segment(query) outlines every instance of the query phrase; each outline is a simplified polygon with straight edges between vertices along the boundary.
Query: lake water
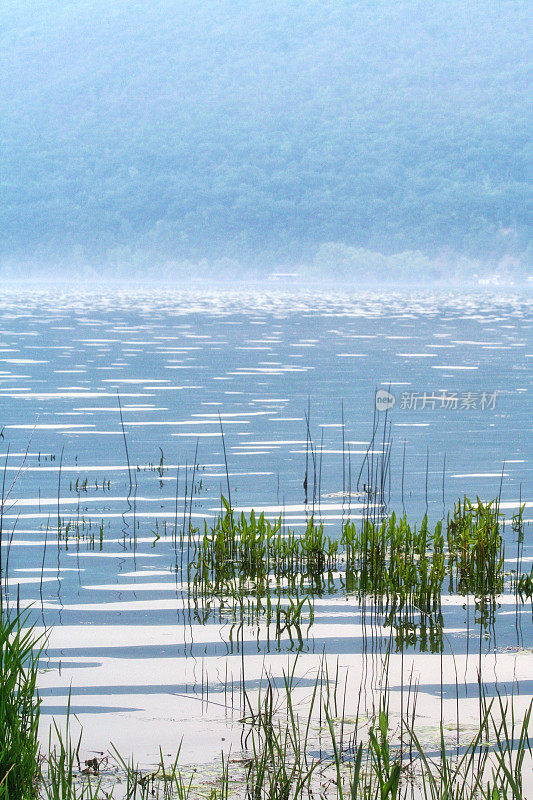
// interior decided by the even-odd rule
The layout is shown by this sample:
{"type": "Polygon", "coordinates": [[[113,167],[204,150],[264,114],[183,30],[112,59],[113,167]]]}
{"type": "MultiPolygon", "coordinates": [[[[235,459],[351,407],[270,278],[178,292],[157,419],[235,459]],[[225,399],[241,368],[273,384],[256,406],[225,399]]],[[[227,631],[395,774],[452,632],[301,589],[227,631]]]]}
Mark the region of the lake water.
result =
{"type": "MultiPolygon", "coordinates": [[[[284,526],[300,529],[314,513],[330,536],[340,535],[343,521],[361,519],[369,481],[368,467],[390,443],[390,464],[381,498],[388,508],[419,522],[426,510],[432,522],[444,516],[462,494],[489,500],[501,494],[501,509],[510,517],[525,503],[525,521],[532,518],[531,436],[533,351],[531,294],[425,294],[213,289],[209,292],[153,289],[96,293],[18,291],[0,295],[0,446],[6,466],[2,559],[11,602],[30,606],[38,625],[52,626],[41,685],[44,716],[63,715],[70,690],[72,708],[83,725],[87,751],[107,750],[110,740],[148,765],[157,757],[159,743],[170,753],[182,737],[184,761],[215,762],[223,748],[240,746],[236,691],[243,676],[253,692],[266,665],[279,677],[298,651],[302,691],[310,684],[322,655],[352,672],[370,688],[367,658],[384,653],[391,630],[375,620],[370,649],[363,611],[344,589],[339,574],[314,602],[314,620],[300,642],[287,634],[271,642],[262,623],[239,625],[221,617],[216,606],[192,608],[183,574],[177,575],[175,530],[218,515],[229,477],[232,505],[239,510],[264,510],[272,520],[282,513],[284,526]],[[388,392],[389,411],[375,411],[375,392],[388,392]],[[63,538],[58,545],[58,514],[63,538]]],[[[489,686],[517,691],[524,702],[533,695],[532,602],[517,603],[514,594],[501,595],[491,624],[480,625],[475,599],[452,595],[443,598],[444,655],[420,634],[404,648],[418,674],[428,722],[434,721],[444,702],[455,710],[455,670],[459,670],[465,720],[475,714],[476,672],[482,664],[489,686]],[[445,681],[436,678],[443,663],[445,681]]],[[[505,532],[507,569],[516,565],[517,546],[509,526],[505,532]]],[[[521,566],[529,572],[533,558],[531,526],[527,527],[521,566]]],[[[400,688],[400,661],[391,656],[391,683],[400,688]]]]}

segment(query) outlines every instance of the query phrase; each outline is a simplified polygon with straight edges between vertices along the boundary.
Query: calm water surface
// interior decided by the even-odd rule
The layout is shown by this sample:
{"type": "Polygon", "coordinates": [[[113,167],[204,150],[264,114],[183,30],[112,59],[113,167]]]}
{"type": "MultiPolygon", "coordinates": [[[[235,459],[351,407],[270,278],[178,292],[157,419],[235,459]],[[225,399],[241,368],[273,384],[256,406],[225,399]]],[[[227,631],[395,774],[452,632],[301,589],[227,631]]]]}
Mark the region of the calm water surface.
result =
{"type": "MultiPolygon", "coordinates": [[[[176,578],[174,528],[218,515],[221,493],[227,494],[222,423],[233,506],[258,509],[296,529],[314,513],[330,535],[340,534],[343,520],[360,518],[366,475],[365,454],[379,458],[384,426],[390,424],[392,447],[386,505],[416,521],[427,511],[432,520],[440,519],[463,493],[489,500],[501,491],[502,509],[511,517],[525,501],[525,519],[532,518],[533,489],[531,468],[532,294],[478,295],[283,292],[259,289],[205,293],[150,290],[134,293],[11,292],[0,295],[0,447],[6,464],[3,563],[11,601],[31,604],[38,623],[54,627],[47,652],[49,671],[43,677],[44,712],[61,714],[72,682],[72,705],[90,732],[100,730],[102,717],[115,741],[133,719],[144,740],[171,739],[176,714],[193,733],[199,710],[191,700],[180,706],[178,696],[195,697],[210,671],[211,692],[221,691],[229,670],[237,681],[240,647],[251,665],[267,653],[282,659],[299,649],[312,667],[321,652],[349,659],[368,651],[360,609],[345,595],[337,575],[327,593],[315,599],[315,620],[302,645],[287,638],[270,645],[264,632],[249,625],[236,645],[231,624],[210,611],[202,618],[190,610],[186,585],[176,578]],[[377,390],[388,390],[395,402],[387,413],[378,412],[379,434],[371,441],[377,390]],[[57,543],[58,515],[87,538],[57,543]]],[[[478,626],[474,599],[449,597],[443,610],[448,651],[465,657],[472,650],[485,655],[518,653],[527,660],[503,682],[520,684],[522,693],[531,694],[532,603],[516,605],[512,596],[500,599],[493,626],[478,626]]],[[[217,754],[230,724],[211,709],[212,751],[217,754]]],[[[434,657],[419,632],[410,650],[421,659],[434,657]]],[[[529,571],[533,554],[530,526],[526,528],[523,567],[529,571]]],[[[428,696],[440,694],[431,666],[422,681],[428,696]]],[[[511,570],[517,546],[507,528],[506,555],[511,570]]],[[[376,632],[382,649],[390,631],[376,632]]]]}

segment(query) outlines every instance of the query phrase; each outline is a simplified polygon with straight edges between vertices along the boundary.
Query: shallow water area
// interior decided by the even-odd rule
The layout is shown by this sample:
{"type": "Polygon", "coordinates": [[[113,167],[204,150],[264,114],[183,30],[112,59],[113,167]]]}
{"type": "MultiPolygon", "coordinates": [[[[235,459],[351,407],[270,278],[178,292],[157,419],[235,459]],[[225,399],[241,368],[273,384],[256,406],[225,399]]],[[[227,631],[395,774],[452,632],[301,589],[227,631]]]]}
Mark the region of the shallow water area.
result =
{"type": "MultiPolygon", "coordinates": [[[[267,672],[279,681],[297,657],[298,701],[304,706],[324,656],[330,673],[350,674],[345,713],[351,720],[362,684],[368,709],[379,688],[384,662],[388,663],[392,711],[399,719],[403,692],[415,675],[425,725],[434,732],[443,713],[465,731],[476,722],[480,668],[488,691],[515,695],[520,709],[533,697],[532,607],[506,588],[489,604],[451,590],[442,597],[442,621],[418,612],[398,631],[373,597],[362,603],[345,584],[342,562],[318,588],[301,581],[298,598],[312,597],[299,626],[279,631],[249,604],[244,615],[216,597],[191,598],[187,569],[203,530],[203,521],[214,522],[221,512],[221,493],[237,512],[263,511],[270,521],[282,517],[283,529],[304,530],[310,518],[323,522],[326,535],[339,538],[348,518],[359,524],[368,508],[368,464],[381,458],[391,437],[390,463],[382,494],[382,506],[419,523],[426,512],[433,522],[445,516],[463,493],[486,501],[501,495],[501,509],[509,520],[525,503],[524,522],[533,518],[533,489],[531,471],[532,295],[284,291],[260,289],[176,292],[156,288],[103,294],[33,291],[0,294],[0,449],[5,463],[2,568],[11,603],[31,608],[31,619],[49,632],[40,679],[43,728],[64,717],[68,700],[83,729],[86,752],[107,751],[111,742],[149,768],[162,752],[174,753],[181,739],[183,763],[216,762],[222,750],[237,752],[241,746],[244,687],[256,699],[267,672]],[[376,391],[385,391],[388,409],[375,411],[376,391]]],[[[533,557],[531,526],[527,524],[521,549],[509,523],[504,530],[506,569],[530,570],[533,557]]],[[[278,606],[286,612],[291,601],[281,586],[278,606]]]]}

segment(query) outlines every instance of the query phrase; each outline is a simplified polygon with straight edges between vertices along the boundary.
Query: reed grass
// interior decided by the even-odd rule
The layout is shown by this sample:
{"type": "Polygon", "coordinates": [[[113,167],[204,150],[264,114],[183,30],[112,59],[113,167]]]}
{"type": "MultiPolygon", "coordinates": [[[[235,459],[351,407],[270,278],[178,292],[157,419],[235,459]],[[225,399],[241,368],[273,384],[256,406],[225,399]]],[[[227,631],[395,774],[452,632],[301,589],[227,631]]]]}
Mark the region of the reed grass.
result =
{"type": "Polygon", "coordinates": [[[36,637],[32,627],[24,627],[28,617],[3,612],[0,629],[0,800],[13,800],[36,797],[39,779],[38,740],[38,730],[40,711],[40,701],[37,694],[37,667],[39,655],[43,642],[36,637]]]}
{"type": "Polygon", "coordinates": [[[346,691],[337,673],[330,677],[325,661],[318,669],[316,679],[302,712],[295,700],[297,658],[279,689],[268,676],[254,703],[244,688],[243,751],[239,758],[223,756],[218,778],[213,781],[179,766],[180,747],[171,762],[165,761],[161,750],[157,768],[144,772],[114,749],[111,753],[119,773],[104,786],[97,759],[80,763],[80,740],[71,740],[69,702],[63,733],[54,722],[46,755],[39,753],[37,734],[40,702],[35,688],[41,642],[20,616],[9,619],[2,617],[2,661],[2,744],[0,796],[3,800],[102,800],[115,797],[127,800],[297,800],[395,800],[419,797],[430,800],[524,800],[523,771],[526,758],[532,756],[528,733],[531,721],[532,705],[518,719],[511,699],[487,700],[480,681],[480,725],[461,752],[446,744],[443,719],[440,726],[440,749],[437,756],[430,759],[416,729],[416,703],[407,704],[399,744],[396,724],[389,713],[388,654],[383,662],[385,679],[379,691],[378,703],[364,724],[359,716],[348,724],[344,710],[346,691]],[[323,735],[329,736],[329,748],[323,744],[323,735]]]}

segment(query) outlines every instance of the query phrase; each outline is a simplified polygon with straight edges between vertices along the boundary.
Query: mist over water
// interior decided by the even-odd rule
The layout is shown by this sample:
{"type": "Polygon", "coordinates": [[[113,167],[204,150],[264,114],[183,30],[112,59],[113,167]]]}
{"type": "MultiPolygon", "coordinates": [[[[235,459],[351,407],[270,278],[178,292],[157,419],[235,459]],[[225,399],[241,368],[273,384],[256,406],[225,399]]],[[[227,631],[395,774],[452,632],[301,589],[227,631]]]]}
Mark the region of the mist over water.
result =
{"type": "MultiPolygon", "coordinates": [[[[532,466],[533,277],[531,273],[529,82],[531,4],[524,2],[285,0],[269,4],[262,0],[6,2],[0,11],[1,128],[0,289],[0,602],[3,623],[14,615],[46,636],[36,675],[41,705],[40,739],[46,752],[50,723],[83,734],[76,787],[101,768],[105,791],[132,799],[114,747],[140,765],[144,791],[167,772],[156,765],[179,754],[191,787],[216,800],[221,786],[220,755],[239,799],[274,796],[249,784],[258,764],[256,746],[290,739],[289,704],[308,729],[283,750],[282,773],[297,750],[318,768],[312,796],[342,799],[337,766],[347,780],[362,741],[369,778],[374,758],[369,732],[391,743],[391,758],[412,798],[421,797],[421,758],[407,761],[407,730],[415,727],[425,756],[455,760],[478,735],[473,781],[480,779],[483,759],[495,758],[483,712],[492,698],[497,715],[527,721],[532,685],[533,487],[532,466]]],[[[510,764],[524,745],[512,731],[506,738],[510,764]]],[[[526,795],[533,779],[530,753],[523,769],[526,795]]],[[[268,756],[263,776],[278,775],[268,756]]]]}

